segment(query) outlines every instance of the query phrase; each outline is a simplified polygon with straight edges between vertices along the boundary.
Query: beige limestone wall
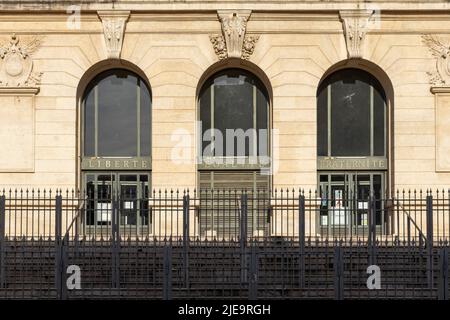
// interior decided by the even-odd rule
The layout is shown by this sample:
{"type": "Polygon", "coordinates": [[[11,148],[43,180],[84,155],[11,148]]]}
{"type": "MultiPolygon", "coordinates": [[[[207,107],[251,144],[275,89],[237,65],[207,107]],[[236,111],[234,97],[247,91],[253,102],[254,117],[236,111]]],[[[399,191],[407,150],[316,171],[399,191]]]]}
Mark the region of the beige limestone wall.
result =
{"type": "Polygon", "coordinates": [[[0,119],[3,119],[0,128],[0,141],[2,141],[2,157],[0,157],[0,172],[33,172],[35,168],[35,115],[34,96],[37,90],[32,89],[28,92],[21,90],[16,90],[12,91],[0,89],[0,119]]]}
{"type": "MultiPolygon", "coordinates": [[[[126,27],[121,58],[136,65],[149,78],[153,97],[153,153],[152,184],[153,188],[196,188],[195,142],[196,96],[199,80],[207,69],[218,61],[208,35],[221,32],[217,16],[213,11],[195,13],[151,14],[132,12],[126,27]],[[183,163],[172,163],[173,149],[187,133],[190,138],[189,159],[183,163]]],[[[279,166],[273,180],[273,187],[289,187],[316,188],[316,89],[324,74],[331,68],[347,58],[346,43],[337,11],[310,14],[306,12],[275,13],[254,11],[247,26],[247,33],[261,35],[250,61],[266,73],[273,90],[272,112],[273,128],[279,132],[279,166]]],[[[0,186],[77,188],[79,177],[77,162],[79,149],[77,90],[80,80],[87,70],[106,58],[102,25],[95,12],[82,15],[81,30],[67,30],[65,14],[13,14],[0,10],[0,42],[5,43],[14,31],[20,36],[39,34],[43,36],[42,45],[33,56],[34,68],[43,73],[40,90],[35,99],[35,158],[33,172],[0,172],[0,186]]],[[[435,59],[422,40],[422,34],[433,33],[450,40],[450,24],[444,13],[432,14],[417,11],[413,14],[385,13],[380,25],[372,25],[368,31],[363,57],[383,70],[389,78],[394,89],[393,134],[393,159],[395,188],[443,188],[450,185],[450,172],[436,172],[435,102],[427,73],[435,69],[435,59]]],[[[0,152],[1,164],[9,155],[0,152]]],[[[0,126],[11,120],[2,116],[0,126]]],[[[30,126],[24,122],[24,129],[30,126]]]]}

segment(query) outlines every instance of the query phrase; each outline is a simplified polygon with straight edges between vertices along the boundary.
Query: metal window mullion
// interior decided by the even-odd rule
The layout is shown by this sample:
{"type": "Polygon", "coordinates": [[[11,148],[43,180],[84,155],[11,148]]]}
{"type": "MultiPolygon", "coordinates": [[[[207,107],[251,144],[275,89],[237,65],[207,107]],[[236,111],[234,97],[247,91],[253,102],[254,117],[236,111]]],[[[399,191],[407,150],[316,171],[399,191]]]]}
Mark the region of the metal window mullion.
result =
{"type": "MultiPolygon", "coordinates": [[[[271,138],[272,136],[271,124],[272,122],[272,116],[270,110],[270,99],[268,99],[266,105],[266,115],[267,113],[266,120],[266,142],[267,146],[266,150],[267,154],[263,155],[269,157],[272,153],[272,143],[273,143],[271,138]]],[[[271,161],[270,165],[272,165],[272,160],[269,161],[271,161]]]]}
{"type": "Polygon", "coordinates": [[[327,193],[327,215],[328,213],[327,221],[328,225],[327,226],[327,235],[331,234],[331,229],[333,212],[330,210],[331,206],[332,198],[333,200],[331,185],[331,174],[327,174],[328,179],[327,186],[328,184],[327,193]]]}
{"type": "Polygon", "coordinates": [[[384,107],[383,114],[383,118],[384,124],[383,128],[384,132],[384,155],[386,158],[388,154],[387,151],[387,144],[388,146],[387,139],[387,135],[388,131],[387,124],[387,107],[386,100],[385,102],[383,98],[383,109],[384,107]]]}
{"type": "Polygon", "coordinates": [[[258,137],[258,133],[254,131],[257,130],[257,89],[255,85],[253,85],[253,129],[255,134],[253,142],[253,146],[251,146],[253,150],[253,156],[258,156],[257,151],[258,137]]]}
{"type": "Polygon", "coordinates": [[[80,151],[80,159],[81,159],[86,156],[85,144],[86,142],[86,118],[85,120],[86,114],[86,104],[87,96],[85,96],[82,101],[82,105],[80,119],[80,142],[81,146],[80,151]]]}
{"type": "Polygon", "coordinates": [[[94,205],[93,209],[94,217],[94,235],[95,233],[97,228],[98,220],[98,211],[97,213],[98,207],[98,174],[94,174],[94,205]]]}
{"type": "Polygon", "coordinates": [[[331,155],[331,85],[328,85],[327,90],[327,152],[329,158],[331,155]]]}
{"type": "Polygon", "coordinates": [[[95,126],[94,124],[95,129],[94,138],[95,142],[94,140],[95,147],[94,145],[94,153],[95,157],[98,157],[98,85],[96,85],[94,91],[94,118],[95,126]]]}
{"type": "Polygon", "coordinates": [[[214,132],[215,126],[214,117],[214,113],[215,103],[214,105],[215,98],[215,94],[214,90],[215,86],[214,83],[211,87],[211,104],[210,102],[211,108],[211,112],[210,110],[211,118],[211,147],[212,155],[210,156],[214,157],[216,153],[215,148],[215,139],[214,132]]]}
{"type": "Polygon", "coordinates": [[[137,92],[137,135],[137,156],[140,157],[141,155],[140,134],[141,132],[140,123],[140,111],[141,107],[140,92],[140,81],[138,78],[137,92]]]}
{"type": "Polygon", "coordinates": [[[374,93],[373,89],[374,90],[373,86],[370,86],[370,156],[373,156],[374,154],[374,93]]]}

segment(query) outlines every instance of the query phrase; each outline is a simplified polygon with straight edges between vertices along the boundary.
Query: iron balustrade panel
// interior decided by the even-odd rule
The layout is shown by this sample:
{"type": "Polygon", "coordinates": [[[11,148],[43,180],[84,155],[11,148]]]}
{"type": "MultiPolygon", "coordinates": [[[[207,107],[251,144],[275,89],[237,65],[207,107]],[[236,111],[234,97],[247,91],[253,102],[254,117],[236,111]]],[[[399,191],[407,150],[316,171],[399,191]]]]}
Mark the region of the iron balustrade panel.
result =
{"type": "Polygon", "coordinates": [[[55,245],[52,240],[40,238],[41,239],[35,239],[15,238],[13,239],[6,239],[3,244],[2,273],[3,280],[0,289],[0,299],[56,299],[57,295],[57,291],[55,285],[55,245]]]}
{"type": "MultiPolygon", "coordinates": [[[[183,262],[183,241],[151,239],[121,242],[116,249],[110,240],[81,239],[64,243],[63,284],[68,280],[67,267],[75,265],[81,269],[81,288],[77,290],[61,288],[60,299],[237,299],[365,299],[369,298],[396,299],[437,299],[441,283],[440,272],[441,265],[439,250],[433,250],[433,287],[428,286],[426,249],[417,246],[389,245],[378,243],[375,264],[381,268],[381,290],[371,290],[367,289],[367,269],[371,264],[369,251],[365,243],[322,242],[318,241],[307,243],[304,252],[304,266],[301,267],[299,245],[294,241],[254,241],[243,251],[239,242],[224,241],[192,242],[189,247],[189,265],[187,269],[183,262]],[[188,283],[184,280],[188,271],[188,283]]],[[[8,244],[5,288],[0,289],[1,299],[57,299],[57,294],[54,280],[56,273],[54,263],[55,256],[54,241],[46,240],[40,243],[32,243],[29,239],[8,244]]]]}

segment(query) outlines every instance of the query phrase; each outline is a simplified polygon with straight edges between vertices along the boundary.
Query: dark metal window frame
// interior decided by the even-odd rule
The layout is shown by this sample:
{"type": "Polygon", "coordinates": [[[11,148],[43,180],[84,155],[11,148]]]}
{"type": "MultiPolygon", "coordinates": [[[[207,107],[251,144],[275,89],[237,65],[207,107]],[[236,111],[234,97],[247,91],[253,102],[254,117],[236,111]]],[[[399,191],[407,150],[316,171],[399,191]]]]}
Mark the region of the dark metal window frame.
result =
{"type": "MultiPolygon", "coordinates": [[[[342,159],[353,160],[365,159],[369,161],[367,166],[357,168],[357,170],[388,170],[388,107],[386,94],[381,84],[368,72],[358,69],[354,69],[359,72],[363,71],[372,79],[376,81],[378,88],[375,88],[373,83],[369,83],[370,89],[370,155],[352,156],[334,156],[331,154],[332,146],[332,133],[331,135],[332,113],[333,102],[331,99],[331,88],[334,83],[328,83],[326,87],[322,87],[318,90],[327,90],[327,149],[327,156],[319,156],[318,153],[321,146],[317,145],[317,150],[318,170],[329,170],[329,167],[322,167],[324,161],[336,163],[342,159]],[[384,121],[383,125],[384,131],[384,156],[374,156],[374,126],[375,128],[374,119],[374,90],[381,90],[382,97],[384,98],[384,118],[383,116],[384,121]],[[370,163],[374,163],[380,161],[384,161],[383,165],[375,167],[369,164],[370,163]]],[[[331,77],[343,71],[349,71],[353,69],[344,69],[336,72],[327,77],[326,81],[331,77]]],[[[317,131],[319,135],[319,122],[317,131]]],[[[316,108],[320,108],[318,104],[316,108]]],[[[316,142],[319,143],[319,138],[316,142]]]]}
{"type": "MultiPolygon", "coordinates": [[[[152,159],[151,155],[152,151],[151,145],[152,131],[152,116],[151,112],[152,108],[152,93],[150,88],[144,79],[137,74],[129,70],[120,68],[113,68],[115,69],[110,69],[96,75],[87,87],[84,93],[81,105],[81,155],[81,170],[108,170],[105,168],[90,168],[87,161],[94,159],[104,159],[112,161],[123,161],[127,160],[132,161],[146,161],[148,164],[148,168],[141,168],[142,170],[151,171],[151,163],[152,159]],[[113,75],[117,72],[123,72],[135,76],[138,80],[136,85],[137,95],[136,109],[137,147],[137,156],[132,156],[117,157],[111,156],[102,156],[98,154],[98,86],[101,81],[109,75],[113,75]],[[142,86],[144,86],[148,91],[150,98],[150,121],[149,125],[150,145],[150,156],[141,156],[141,100],[140,102],[142,86]],[[86,137],[85,116],[86,101],[87,93],[94,89],[95,126],[94,141],[94,156],[85,156],[85,141],[86,137]]],[[[114,167],[110,170],[131,170],[128,168],[114,167]]]]}
{"type": "MultiPolygon", "coordinates": [[[[357,214],[358,208],[356,203],[368,201],[371,196],[373,200],[377,201],[381,207],[379,210],[381,222],[376,225],[377,232],[385,234],[384,204],[381,200],[386,198],[386,187],[387,171],[376,171],[372,170],[370,171],[318,171],[317,178],[319,186],[319,195],[321,199],[327,201],[327,206],[332,203],[334,196],[331,192],[332,186],[343,186],[347,193],[343,195],[343,199],[347,202],[345,205],[346,214],[352,217],[350,220],[346,218],[346,223],[344,227],[350,236],[358,229],[368,233],[368,225],[356,225],[353,223],[353,215],[357,214]],[[369,176],[369,181],[364,181],[363,185],[369,186],[370,191],[366,198],[360,198],[358,194],[358,187],[361,183],[357,176],[369,176]],[[381,193],[377,199],[374,188],[374,176],[380,176],[380,183],[381,193]],[[344,181],[332,181],[332,176],[344,176],[344,181]],[[321,176],[326,176],[328,181],[321,181],[321,176]]],[[[328,229],[326,234],[333,234],[333,229],[338,228],[343,226],[330,224],[323,225],[321,220],[323,215],[322,212],[316,216],[316,226],[317,230],[328,229]]],[[[333,212],[329,207],[326,211],[328,217],[327,221],[330,222],[330,217],[333,212]]]]}
{"type": "MultiPolygon", "coordinates": [[[[150,172],[138,171],[85,171],[82,178],[83,186],[86,186],[86,193],[87,201],[92,201],[94,204],[94,208],[90,209],[94,215],[94,224],[89,224],[86,216],[82,226],[86,233],[94,233],[97,231],[108,230],[111,228],[111,224],[99,225],[97,219],[97,212],[103,210],[97,208],[98,201],[110,202],[112,206],[112,201],[115,199],[122,201],[126,200],[126,195],[121,194],[120,188],[122,185],[136,185],[137,189],[137,196],[129,199],[137,202],[136,205],[136,225],[123,225],[119,224],[121,228],[128,229],[136,229],[139,235],[146,231],[149,234],[151,230],[151,220],[150,218],[148,224],[142,224],[141,218],[141,211],[140,202],[147,202],[151,196],[151,176],[150,172]],[[110,175],[110,180],[106,184],[110,186],[111,190],[111,194],[107,197],[99,199],[98,194],[98,186],[104,184],[99,182],[98,177],[101,176],[107,176],[110,175]],[[88,193],[87,186],[89,176],[93,177],[94,192],[93,197],[88,193]],[[144,191],[140,188],[142,181],[140,181],[140,176],[146,176],[148,181],[144,182],[144,187],[147,187],[147,195],[143,194],[144,191]],[[136,180],[133,184],[133,181],[121,181],[120,176],[136,176],[136,180]]],[[[150,214],[150,208],[147,209],[147,214],[150,214]]],[[[117,208],[122,212],[123,208],[117,208]]],[[[88,208],[86,205],[86,211],[88,208]]]]}
{"type": "MultiPolygon", "coordinates": [[[[217,72],[209,77],[203,85],[197,98],[198,112],[198,120],[201,121],[201,109],[202,107],[200,101],[202,96],[208,87],[210,87],[211,101],[210,105],[211,127],[207,129],[215,129],[214,110],[214,79],[220,76],[228,74],[232,72],[238,72],[254,80],[256,84],[253,84],[253,93],[252,97],[253,101],[253,129],[257,129],[257,90],[260,89],[266,98],[267,126],[267,154],[270,160],[271,150],[271,128],[272,118],[270,110],[271,109],[270,98],[267,89],[261,80],[254,74],[244,69],[234,68],[229,68],[217,72]]],[[[253,157],[242,157],[234,156],[230,157],[224,156],[205,157],[201,154],[198,166],[198,170],[259,170],[265,168],[270,168],[271,160],[267,163],[260,161],[260,157],[257,150],[257,143],[253,147],[254,154],[257,154],[256,159],[250,159],[253,157]],[[241,161],[237,162],[239,158],[241,161]]],[[[201,153],[203,153],[203,143],[202,139],[205,129],[202,124],[201,136],[199,140],[199,148],[201,153]]],[[[259,144],[259,133],[257,133],[257,140],[259,144]]],[[[212,140],[212,145],[215,145],[212,140]]],[[[237,128],[229,128],[233,129],[237,128]]]]}

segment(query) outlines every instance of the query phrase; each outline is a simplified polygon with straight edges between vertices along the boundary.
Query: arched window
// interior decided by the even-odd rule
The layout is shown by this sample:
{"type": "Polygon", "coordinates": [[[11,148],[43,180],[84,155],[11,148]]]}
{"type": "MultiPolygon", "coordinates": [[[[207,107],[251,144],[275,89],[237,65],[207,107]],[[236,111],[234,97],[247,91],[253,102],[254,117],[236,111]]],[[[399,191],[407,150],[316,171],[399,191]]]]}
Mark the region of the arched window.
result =
{"type": "Polygon", "coordinates": [[[378,232],[386,233],[388,229],[387,219],[383,212],[384,204],[382,200],[386,191],[386,184],[388,166],[387,155],[388,146],[387,103],[385,91],[379,81],[369,73],[359,69],[350,68],[334,72],[322,82],[317,92],[317,129],[318,181],[322,200],[321,204],[320,223],[322,233],[362,234],[368,230],[369,209],[370,205],[375,205],[375,221],[378,232]]]}
{"type": "Polygon", "coordinates": [[[318,91],[317,103],[318,111],[317,115],[318,137],[318,156],[337,157],[386,156],[386,99],[384,91],[378,80],[368,73],[357,69],[346,69],[333,74],[323,81],[318,91]]]}
{"type": "Polygon", "coordinates": [[[100,229],[107,231],[112,225],[113,204],[115,200],[119,203],[119,217],[117,222],[122,233],[129,234],[148,234],[151,221],[148,203],[151,166],[151,91],[143,79],[133,72],[123,69],[112,69],[99,74],[89,83],[82,99],[81,127],[82,131],[81,158],[82,184],[87,196],[86,215],[84,225],[87,231],[100,229]]]}
{"type": "Polygon", "coordinates": [[[200,234],[221,237],[237,237],[240,225],[235,213],[239,211],[240,191],[244,190],[255,195],[248,203],[248,232],[252,235],[260,235],[267,232],[264,207],[269,188],[269,175],[261,172],[270,168],[269,149],[269,121],[269,96],[265,86],[256,76],[247,71],[239,69],[226,69],[215,74],[206,81],[199,92],[199,110],[202,129],[201,157],[202,161],[199,165],[200,197],[200,211],[199,216],[200,234]]]}
{"type": "Polygon", "coordinates": [[[268,113],[269,101],[267,90],[258,78],[246,71],[238,69],[228,69],[212,76],[203,86],[199,94],[200,118],[202,125],[203,142],[202,144],[203,156],[224,157],[234,157],[267,156],[269,136],[268,132],[269,124],[269,117],[268,113]]]}
{"type": "Polygon", "coordinates": [[[83,151],[85,157],[133,157],[150,156],[151,144],[151,131],[150,127],[151,105],[150,90],[142,79],[130,71],[118,69],[113,69],[100,74],[93,80],[88,88],[84,97],[84,147],[83,151]]]}

